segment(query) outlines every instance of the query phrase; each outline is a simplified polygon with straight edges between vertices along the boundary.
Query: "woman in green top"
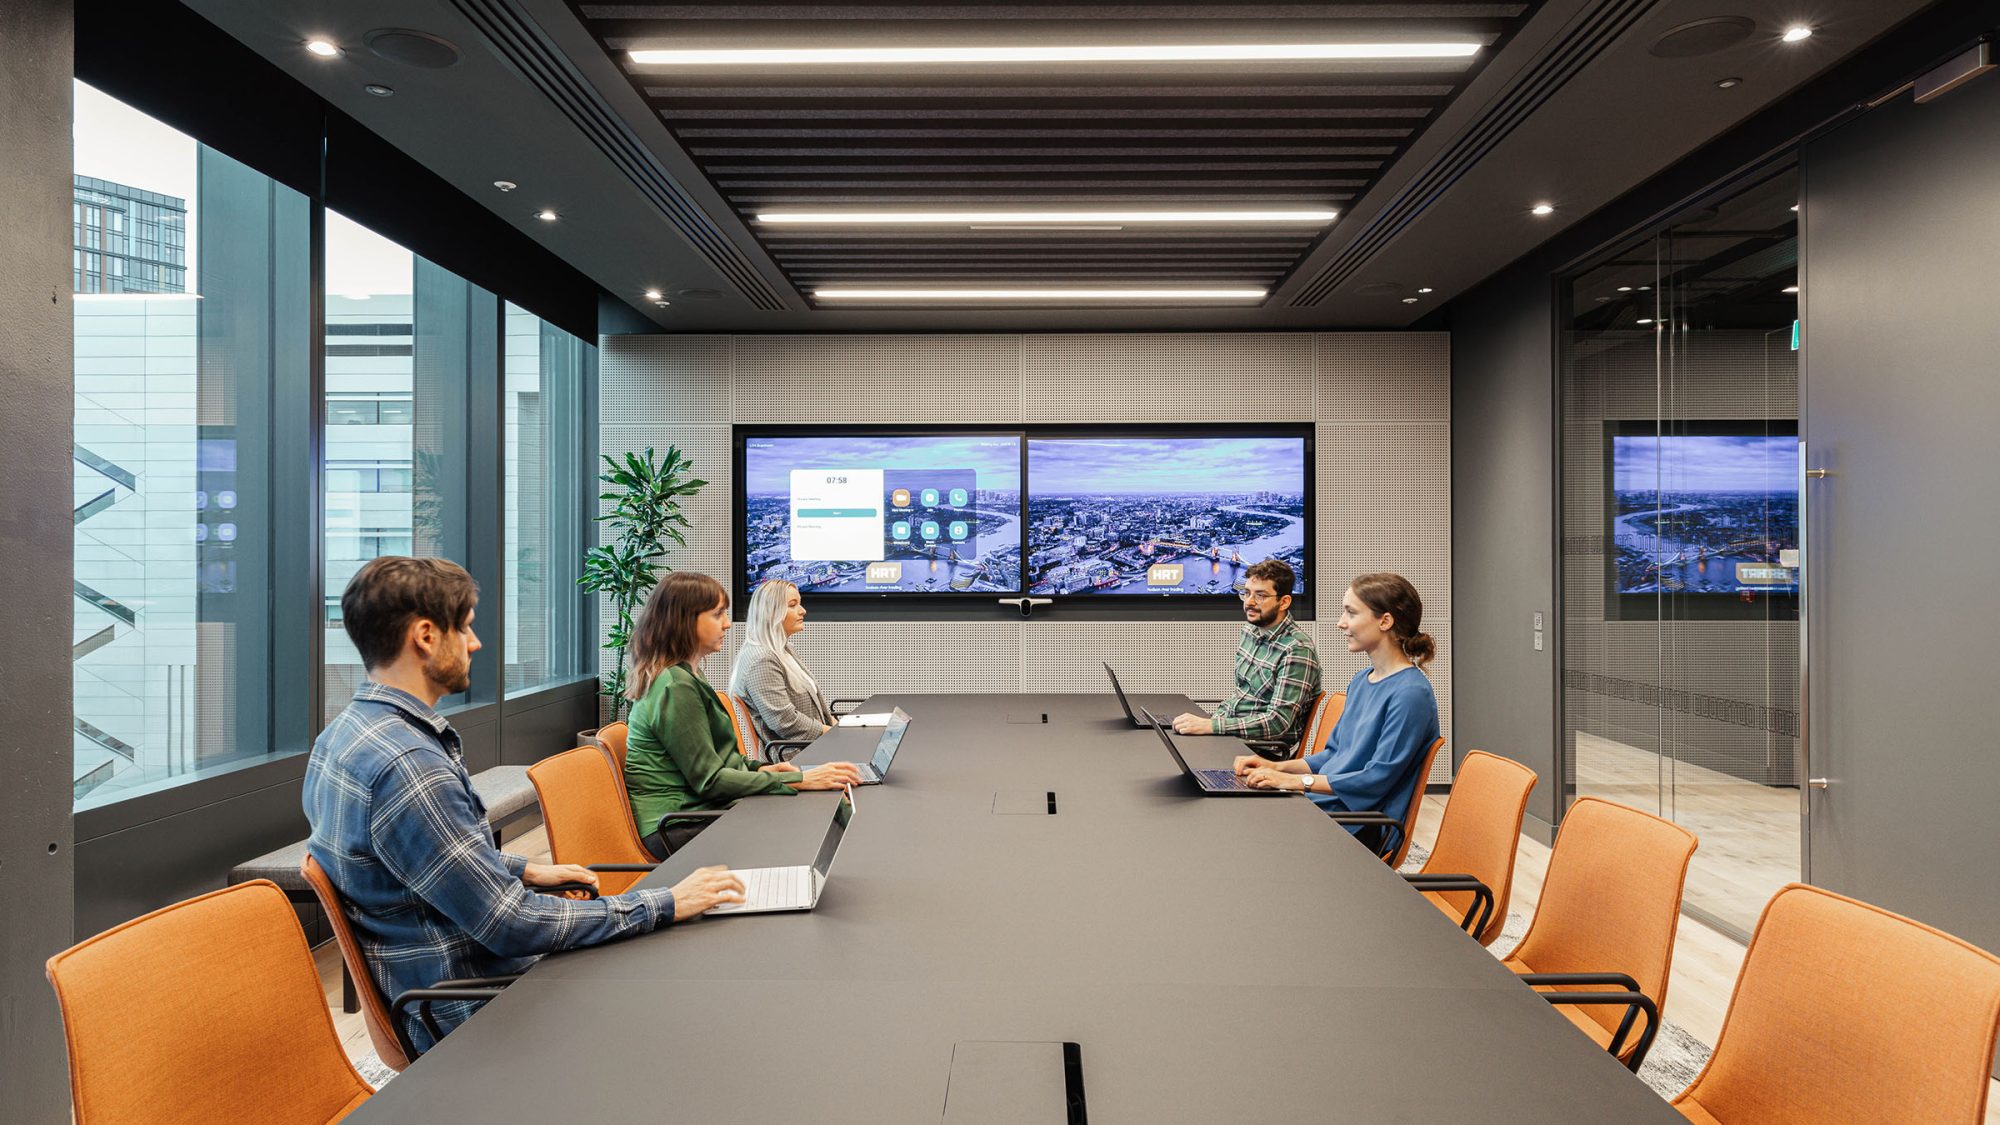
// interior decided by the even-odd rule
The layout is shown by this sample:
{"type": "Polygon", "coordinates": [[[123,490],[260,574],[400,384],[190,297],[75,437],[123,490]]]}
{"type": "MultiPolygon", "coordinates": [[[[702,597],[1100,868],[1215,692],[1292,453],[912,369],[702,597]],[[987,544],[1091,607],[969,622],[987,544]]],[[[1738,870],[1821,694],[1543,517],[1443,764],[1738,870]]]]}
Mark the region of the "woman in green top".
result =
{"type": "Polygon", "coordinates": [[[700,660],[720,651],[730,624],[727,595],[717,580],[702,574],[683,571],[669,574],[654,590],[635,625],[631,646],[632,670],[627,696],[635,702],[629,717],[628,747],[624,775],[636,828],[657,854],[676,849],[700,830],[700,822],[668,824],[661,839],[651,837],[668,812],[725,808],[739,798],[755,794],[792,794],[802,789],[837,789],[859,781],[858,767],[848,762],[827,763],[802,771],[792,764],[757,765],[741,753],[728,709],[699,671],[700,660]]]}

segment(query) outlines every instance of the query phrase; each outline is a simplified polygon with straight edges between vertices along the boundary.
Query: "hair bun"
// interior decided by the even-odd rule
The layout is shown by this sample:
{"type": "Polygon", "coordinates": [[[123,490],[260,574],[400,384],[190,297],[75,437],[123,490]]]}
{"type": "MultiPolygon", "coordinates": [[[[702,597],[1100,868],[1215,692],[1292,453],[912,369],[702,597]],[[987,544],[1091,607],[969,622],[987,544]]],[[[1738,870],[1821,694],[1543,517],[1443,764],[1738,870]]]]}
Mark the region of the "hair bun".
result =
{"type": "Polygon", "coordinates": [[[1436,656],[1436,646],[1434,638],[1429,633],[1419,632],[1402,640],[1402,647],[1407,657],[1420,667],[1429,664],[1436,656]]]}

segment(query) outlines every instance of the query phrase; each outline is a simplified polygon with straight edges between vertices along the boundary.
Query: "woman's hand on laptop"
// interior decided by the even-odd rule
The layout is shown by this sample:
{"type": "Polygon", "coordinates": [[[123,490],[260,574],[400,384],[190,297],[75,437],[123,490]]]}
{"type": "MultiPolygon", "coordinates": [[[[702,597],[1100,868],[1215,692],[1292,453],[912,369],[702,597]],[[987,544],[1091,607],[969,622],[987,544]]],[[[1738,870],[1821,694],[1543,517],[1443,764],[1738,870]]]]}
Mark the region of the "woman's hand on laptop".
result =
{"type": "Polygon", "coordinates": [[[852,762],[831,762],[805,770],[800,780],[788,783],[796,788],[806,790],[835,790],[860,782],[859,768],[852,762]]]}
{"type": "Polygon", "coordinates": [[[740,903],[745,899],[742,881],[722,864],[697,869],[684,878],[672,888],[674,899],[675,921],[682,921],[698,915],[724,903],[740,903]]]}
{"type": "Polygon", "coordinates": [[[1291,772],[1273,768],[1268,763],[1241,774],[1245,785],[1250,788],[1259,789],[1296,788],[1295,784],[1290,781],[1291,772]]]}

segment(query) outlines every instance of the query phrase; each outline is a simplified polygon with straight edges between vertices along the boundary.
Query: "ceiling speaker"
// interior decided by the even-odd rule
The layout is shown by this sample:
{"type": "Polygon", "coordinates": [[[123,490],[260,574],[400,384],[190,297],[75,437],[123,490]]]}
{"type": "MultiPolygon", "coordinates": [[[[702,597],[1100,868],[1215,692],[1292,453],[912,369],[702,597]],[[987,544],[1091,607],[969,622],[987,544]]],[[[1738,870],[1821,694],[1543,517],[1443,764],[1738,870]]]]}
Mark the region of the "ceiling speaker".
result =
{"type": "Polygon", "coordinates": [[[429,33],[407,29],[379,28],[365,33],[363,42],[374,54],[388,60],[423,69],[441,69],[450,67],[459,61],[460,55],[459,49],[449,41],[429,33]]]}
{"type": "Polygon", "coordinates": [[[1649,53],[1659,58],[1692,58],[1716,53],[1745,41],[1755,30],[1755,23],[1747,17],[1713,17],[1682,24],[1665,32],[1649,48],[1649,53]]]}

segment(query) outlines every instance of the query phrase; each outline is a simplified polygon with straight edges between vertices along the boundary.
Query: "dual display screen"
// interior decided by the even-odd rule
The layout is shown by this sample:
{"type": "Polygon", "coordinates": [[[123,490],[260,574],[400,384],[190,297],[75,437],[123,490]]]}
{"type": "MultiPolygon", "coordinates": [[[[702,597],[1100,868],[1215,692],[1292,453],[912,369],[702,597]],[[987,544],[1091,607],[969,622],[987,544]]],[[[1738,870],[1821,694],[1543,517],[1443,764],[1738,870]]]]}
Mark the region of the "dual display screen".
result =
{"type": "Polygon", "coordinates": [[[1303,593],[1307,545],[1308,461],[1304,436],[1044,438],[1010,434],[747,436],[742,441],[742,572],[749,590],[772,578],[790,581],[806,593],[1104,595],[1227,595],[1239,588],[1248,567],[1268,557],[1291,563],[1303,593]]]}

